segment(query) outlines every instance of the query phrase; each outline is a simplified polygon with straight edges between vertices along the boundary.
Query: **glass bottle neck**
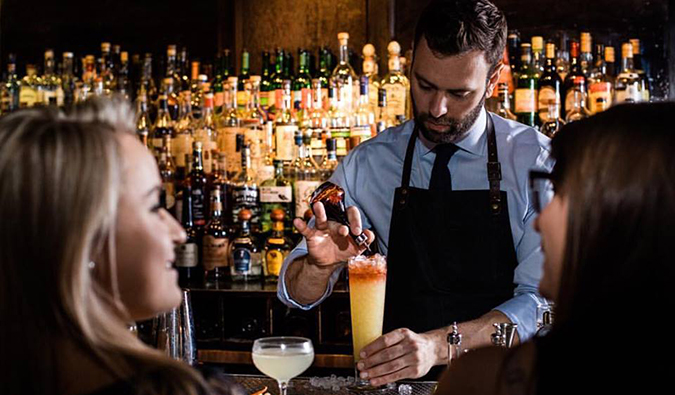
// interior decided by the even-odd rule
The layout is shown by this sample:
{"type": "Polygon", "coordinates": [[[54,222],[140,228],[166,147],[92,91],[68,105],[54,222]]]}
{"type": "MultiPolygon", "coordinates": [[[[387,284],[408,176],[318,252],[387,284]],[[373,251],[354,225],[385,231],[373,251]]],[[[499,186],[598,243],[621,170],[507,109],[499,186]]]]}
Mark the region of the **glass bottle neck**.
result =
{"type": "Polygon", "coordinates": [[[195,150],[193,154],[193,162],[192,166],[193,170],[198,171],[203,171],[203,166],[202,151],[201,149],[199,150],[195,150]]]}
{"type": "Polygon", "coordinates": [[[192,203],[191,190],[190,193],[184,194],[183,199],[182,216],[183,216],[182,220],[182,224],[184,228],[189,228],[193,226],[193,222],[192,203]]]}
{"type": "Polygon", "coordinates": [[[627,72],[632,72],[634,69],[634,59],[631,57],[622,57],[622,71],[627,72]]]}
{"type": "Polygon", "coordinates": [[[349,53],[348,46],[349,45],[345,44],[340,46],[340,65],[344,65],[349,63],[349,53]]]}

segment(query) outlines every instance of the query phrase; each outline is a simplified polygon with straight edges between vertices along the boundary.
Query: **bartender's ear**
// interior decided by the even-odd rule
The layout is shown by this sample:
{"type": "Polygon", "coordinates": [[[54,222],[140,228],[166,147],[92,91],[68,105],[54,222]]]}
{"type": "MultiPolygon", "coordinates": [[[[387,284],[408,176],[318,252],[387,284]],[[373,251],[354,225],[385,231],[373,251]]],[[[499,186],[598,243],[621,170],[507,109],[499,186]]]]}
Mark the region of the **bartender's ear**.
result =
{"type": "Polygon", "coordinates": [[[502,71],[504,66],[503,61],[500,60],[498,64],[496,65],[494,70],[490,76],[488,77],[486,93],[486,97],[491,97],[499,81],[500,75],[502,71]]]}

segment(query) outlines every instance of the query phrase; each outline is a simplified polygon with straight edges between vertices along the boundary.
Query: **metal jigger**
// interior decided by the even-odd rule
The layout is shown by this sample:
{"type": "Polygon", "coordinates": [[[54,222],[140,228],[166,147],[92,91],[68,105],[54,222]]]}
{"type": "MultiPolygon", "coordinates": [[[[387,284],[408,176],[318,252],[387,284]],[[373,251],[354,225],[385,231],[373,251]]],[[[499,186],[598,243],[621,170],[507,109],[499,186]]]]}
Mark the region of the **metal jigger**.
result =
{"type": "Polygon", "coordinates": [[[495,328],[495,333],[492,334],[492,342],[494,345],[509,348],[513,345],[514,340],[517,327],[517,324],[511,323],[500,323],[498,324],[492,324],[495,328]]]}
{"type": "Polygon", "coordinates": [[[192,311],[190,294],[188,290],[183,290],[181,305],[177,308],[163,314],[158,317],[157,338],[157,348],[166,352],[168,356],[174,359],[183,361],[190,365],[196,364],[197,360],[197,352],[192,311]]]}

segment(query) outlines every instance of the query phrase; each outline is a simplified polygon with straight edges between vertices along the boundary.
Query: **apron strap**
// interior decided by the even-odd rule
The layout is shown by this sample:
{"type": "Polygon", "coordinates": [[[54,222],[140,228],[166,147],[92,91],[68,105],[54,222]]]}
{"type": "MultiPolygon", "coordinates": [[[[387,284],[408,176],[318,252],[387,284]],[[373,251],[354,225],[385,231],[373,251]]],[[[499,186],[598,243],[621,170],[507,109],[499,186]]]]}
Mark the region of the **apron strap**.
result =
{"type": "Polygon", "coordinates": [[[487,118],[487,124],[486,128],[487,134],[487,141],[488,155],[487,170],[489,185],[490,208],[492,215],[499,215],[502,209],[502,202],[500,192],[500,180],[502,179],[501,166],[498,159],[497,145],[495,131],[493,121],[491,115],[486,110],[487,118]]]}
{"type": "Polygon", "coordinates": [[[417,125],[415,125],[408,144],[405,157],[403,171],[401,188],[406,189],[409,187],[412,164],[412,158],[413,160],[415,146],[418,133],[417,125]]]}

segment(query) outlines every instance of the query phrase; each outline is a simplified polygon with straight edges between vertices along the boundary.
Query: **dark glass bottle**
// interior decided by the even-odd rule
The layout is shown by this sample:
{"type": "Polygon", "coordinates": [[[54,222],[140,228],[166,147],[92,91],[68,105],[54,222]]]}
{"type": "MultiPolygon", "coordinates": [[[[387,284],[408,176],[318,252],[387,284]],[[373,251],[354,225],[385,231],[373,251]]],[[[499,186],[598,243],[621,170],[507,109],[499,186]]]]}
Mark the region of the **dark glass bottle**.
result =
{"type": "Polygon", "coordinates": [[[517,79],[517,84],[515,92],[515,113],[519,122],[531,126],[535,126],[537,119],[537,100],[536,102],[538,82],[536,70],[532,66],[531,44],[527,43],[521,44],[521,55],[522,67],[517,79]]]}
{"type": "Polygon", "coordinates": [[[270,95],[273,94],[273,90],[271,76],[271,69],[270,54],[267,50],[262,53],[262,68],[260,88],[260,105],[263,110],[267,113],[270,105],[270,95]]]}
{"type": "Polygon", "coordinates": [[[202,146],[202,142],[193,142],[193,158],[192,167],[188,177],[188,183],[191,187],[192,201],[192,207],[194,224],[200,234],[202,233],[207,221],[207,209],[206,205],[208,204],[207,191],[207,177],[203,169],[202,146]]]}
{"type": "Polygon", "coordinates": [[[162,141],[164,136],[172,137],[174,132],[171,117],[169,113],[167,96],[164,94],[159,96],[159,105],[157,118],[153,126],[153,131],[152,144],[154,155],[155,157],[159,157],[162,145],[162,141]]]}
{"type": "Polygon", "coordinates": [[[188,288],[201,285],[204,275],[203,267],[199,266],[201,252],[200,250],[198,233],[194,225],[192,213],[192,209],[191,186],[186,186],[182,193],[184,197],[182,202],[183,204],[181,224],[186,233],[187,237],[186,242],[180,245],[175,248],[176,257],[175,262],[175,266],[179,274],[179,284],[181,287],[188,288]]]}
{"type": "Polygon", "coordinates": [[[311,77],[309,73],[309,52],[300,48],[299,53],[299,68],[297,77],[294,80],[292,86],[293,107],[294,111],[304,110],[309,108],[311,103],[311,77]]]}
{"type": "Polygon", "coordinates": [[[557,72],[555,45],[552,43],[546,43],[546,55],[544,71],[539,80],[538,102],[539,124],[542,125],[548,120],[548,109],[551,101],[555,104],[559,106],[561,101],[561,97],[562,81],[557,72]]]}
{"type": "Polygon", "coordinates": [[[216,186],[211,192],[211,214],[210,219],[205,229],[202,241],[202,256],[204,268],[207,274],[207,282],[221,282],[229,279],[230,274],[228,264],[229,242],[230,244],[229,235],[224,219],[220,187],[216,186]]]}
{"type": "Polygon", "coordinates": [[[258,246],[258,241],[251,229],[251,222],[252,214],[249,210],[245,209],[240,211],[238,217],[239,229],[231,244],[229,257],[230,261],[231,277],[234,282],[249,282],[259,280],[262,274],[262,255],[258,246]]]}
{"type": "Polygon", "coordinates": [[[570,48],[571,62],[570,71],[566,76],[563,87],[565,98],[563,102],[563,109],[562,113],[566,118],[568,113],[574,107],[575,97],[575,91],[579,92],[578,96],[583,97],[585,102],[586,96],[586,77],[582,70],[579,58],[580,54],[579,41],[572,41],[570,44],[570,48]]]}

